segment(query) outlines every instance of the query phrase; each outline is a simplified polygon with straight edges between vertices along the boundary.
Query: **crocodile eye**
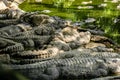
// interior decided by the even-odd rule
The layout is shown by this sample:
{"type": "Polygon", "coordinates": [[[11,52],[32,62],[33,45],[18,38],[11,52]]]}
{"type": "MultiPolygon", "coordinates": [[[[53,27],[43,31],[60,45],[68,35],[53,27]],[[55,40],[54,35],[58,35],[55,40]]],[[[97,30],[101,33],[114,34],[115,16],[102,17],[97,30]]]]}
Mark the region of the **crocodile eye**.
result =
{"type": "Polygon", "coordinates": [[[111,61],[115,63],[118,61],[116,60],[111,61]]]}

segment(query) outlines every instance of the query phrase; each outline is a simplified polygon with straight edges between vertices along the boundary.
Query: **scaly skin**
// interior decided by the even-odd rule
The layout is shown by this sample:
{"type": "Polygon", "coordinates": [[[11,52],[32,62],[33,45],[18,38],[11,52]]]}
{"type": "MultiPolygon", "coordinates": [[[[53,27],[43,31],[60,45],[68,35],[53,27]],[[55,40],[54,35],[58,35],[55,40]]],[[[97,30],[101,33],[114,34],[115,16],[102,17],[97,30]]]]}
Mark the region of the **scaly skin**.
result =
{"type": "Polygon", "coordinates": [[[19,43],[24,44],[22,45],[26,48],[25,49],[33,48],[34,49],[38,49],[42,48],[46,45],[50,43],[49,42],[53,39],[54,36],[50,35],[45,36],[33,35],[25,36],[27,35],[23,36],[13,37],[7,38],[10,39],[19,43]]]}
{"type": "MultiPolygon", "coordinates": [[[[1,60],[3,68],[4,67],[6,67],[13,70],[19,71],[28,77],[33,80],[37,80],[44,79],[48,80],[61,79],[74,79],[91,78],[110,75],[113,74],[120,72],[120,58],[119,54],[115,53],[101,52],[91,52],[95,50],[94,49],[89,52],[86,53],[78,51],[71,51],[71,53],[67,52],[63,53],[59,53],[60,50],[67,51],[78,48],[79,47],[83,44],[85,44],[89,43],[90,39],[95,42],[104,41],[111,43],[109,44],[113,44],[115,43],[109,40],[109,39],[105,37],[97,36],[91,38],[91,32],[95,33],[97,33],[90,30],[85,30],[90,32],[87,32],[81,32],[76,28],[73,29],[69,24],[65,26],[65,20],[63,20],[57,17],[50,17],[46,15],[40,15],[37,13],[24,13],[14,10],[9,10],[6,14],[6,16],[1,16],[1,18],[5,18],[6,17],[10,19],[8,20],[0,20],[0,25],[5,28],[2,28],[1,27],[0,34],[1,32],[0,39],[0,52],[6,54],[6,53],[10,55],[10,59],[7,57],[10,64],[4,63],[4,60],[1,60]],[[24,23],[29,24],[32,29],[33,30],[28,31],[21,27],[18,30],[15,26],[19,23],[24,23]],[[5,27],[7,25],[16,25],[13,27],[5,27]],[[57,38],[61,40],[61,42],[58,41],[54,38],[57,38]],[[33,51],[22,51],[25,50],[29,50],[34,49],[33,51]],[[22,33],[21,29],[25,30],[22,33]],[[36,50],[35,49],[39,49],[41,50],[36,50]]],[[[101,51],[105,51],[104,49],[101,51]]]]}
{"type": "Polygon", "coordinates": [[[86,58],[89,57],[102,58],[120,58],[120,57],[119,53],[109,52],[94,52],[90,51],[92,52],[86,51],[87,52],[83,51],[75,50],[70,50],[72,51],[68,51],[60,53],[54,57],[57,58],[67,58],[78,57],[82,57],[86,58]]]}
{"type": "Polygon", "coordinates": [[[14,52],[23,51],[24,49],[23,45],[20,43],[16,43],[16,44],[11,46],[7,46],[6,48],[0,50],[0,52],[5,52],[10,53],[14,52]]]}
{"type": "Polygon", "coordinates": [[[17,19],[8,19],[6,20],[0,20],[0,26],[2,27],[11,25],[15,25],[19,23],[19,20],[17,19]]]}
{"type": "Polygon", "coordinates": [[[21,32],[14,34],[9,35],[13,37],[20,36],[24,36],[27,35],[25,36],[34,35],[50,35],[54,34],[55,30],[54,27],[50,27],[52,26],[48,27],[50,26],[40,25],[40,26],[32,28],[33,29],[28,31],[22,32],[21,32]]]}
{"type": "Polygon", "coordinates": [[[54,59],[46,61],[35,63],[31,64],[17,65],[6,65],[11,67],[11,69],[26,69],[37,68],[41,68],[39,69],[43,68],[47,68],[52,65],[54,65],[59,66],[57,65],[64,66],[69,66],[79,64],[87,64],[91,65],[98,62],[99,61],[98,58],[81,58],[77,57],[79,58],[75,57],[74,58],[62,59],[54,59]]]}
{"type": "Polygon", "coordinates": [[[35,80],[43,78],[43,79],[45,78],[49,78],[47,79],[45,80],[52,80],[62,78],[62,79],[65,78],[72,79],[76,79],[93,78],[102,76],[106,76],[112,73],[120,72],[120,70],[118,70],[120,67],[120,59],[113,58],[109,58],[109,60],[106,58],[102,59],[96,58],[84,58],[74,57],[76,58],[60,59],[54,59],[46,61],[39,62],[31,64],[17,65],[10,65],[2,64],[3,67],[8,67],[6,68],[16,70],[21,72],[28,77],[35,80]]]}
{"type": "Polygon", "coordinates": [[[49,16],[48,15],[40,14],[37,12],[30,12],[32,13],[28,12],[30,13],[26,13],[20,16],[20,20],[23,24],[23,22],[26,23],[31,24],[31,26],[38,26],[42,24],[52,23],[50,22],[52,22],[49,16]]]}
{"type": "Polygon", "coordinates": [[[54,16],[50,18],[55,22],[51,23],[48,23],[48,26],[52,26],[56,29],[61,29],[66,27],[65,23],[66,21],[65,20],[60,18],[61,17],[54,16]]]}
{"type": "Polygon", "coordinates": [[[6,36],[6,38],[12,37],[11,36],[12,34],[16,34],[17,33],[25,31],[20,27],[16,25],[8,25],[10,26],[6,26],[0,29],[1,36],[0,34],[1,38],[2,36],[6,36]]]}
{"type": "Polygon", "coordinates": [[[107,68],[99,68],[100,65],[98,64],[94,64],[93,63],[94,67],[87,67],[79,65],[67,66],[58,66],[60,67],[54,66],[54,65],[50,67],[45,69],[46,70],[42,69],[43,70],[39,69],[30,69],[26,71],[24,70],[20,70],[20,72],[21,72],[31,79],[34,80],[39,80],[37,79],[41,80],[39,79],[48,80],[63,79],[68,79],[66,80],[73,79],[80,79],[78,80],[85,79],[89,79],[97,77],[104,76],[108,75],[107,70],[107,68]]]}
{"type": "Polygon", "coordinates": [[[117,44],[111,39],[107,37],[98,35],[92,35],[91,37],[91,41],[104,43],[107,42],[113,45],[117,46],[117,44]]]}
{"type": "Polygon", "coordinates": [[[54,48],[48,48],[44,50],[39,50],[35,51],[37,50],[31,51],[32,50],[26,51],[15,53],[11,56],[13,56],[13,58],[17,58],[21,59],[12,63],[16,63],[24,64],[28,63],[26,64],[30,63],[39,62],[43,60],[52,59],[64,59],[77,57],[80,58],[91,58],[89,57],[94,58],[98,58],[102,59],[107,58],[120,58],[120,55],[118,53],[106,52],[91,52],[89,53],[75,50],[71,51],[67,51],[67,52],[60,53],[60,50],[56,47],[52,47],[54,48]]]}
{"type": "Polygon", "coordinates": [[[1,42],[0,49],[1,47],[0,52],[6,52],[10,53],[10,52],[23,51],[24,49],[23,45],[20,43],[15,42],[12,40],[7,39],[3,38],[0,38],[0,42],[1,40],[0,44],[1,42]]]}
{"type": "Polygon", "coordinates": [[[23,11],[18,9],[14,9],[8,8],[4,10],[0,10],[0,14],[5,14],[8,15],[4,18],[7,19],[19,19],[20,16],[26,12],[23,11]]]}
{"type": "Polygon", "coordinates": [[[37,62],[40,62],[44,60],[53,59],[56,54],[57,56],[57,54],[59,51],[59,49],[54,47],[52,48],[48,48],[44,50],[40,50],[28,51],[19,52],[15,53],[12,55],[10,56],[14,59],[17,59],[15,60],[11,60],[11,63],[18,64],[29,64],[37,62]]]}

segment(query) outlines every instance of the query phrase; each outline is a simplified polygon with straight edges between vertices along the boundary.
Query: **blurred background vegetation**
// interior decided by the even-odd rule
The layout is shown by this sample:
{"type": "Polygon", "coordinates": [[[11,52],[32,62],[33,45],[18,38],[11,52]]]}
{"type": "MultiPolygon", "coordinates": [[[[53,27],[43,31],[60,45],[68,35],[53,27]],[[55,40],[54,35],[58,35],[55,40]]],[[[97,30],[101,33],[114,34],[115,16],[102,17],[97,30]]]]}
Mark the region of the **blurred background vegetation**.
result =
{"type": "Polygon", "coordinates": [[[11,70],[7,69],[7,67],[5,67],[1,66],[1,62],[0,65],[0,77],[1,79],[0,80],[31,80],[25,77],[25,76],[18,72],[11,70]]]}
{"type": "Polygon", "coordinates": [[[35,11],[40,11],[51,16],[58,16],[65,19],[69,19],[73,21],[79,21],[77,22],[84,20],[88,18],[95,18],[96,20],[97,21],[93,24],[96,24],[98,28],[103,29],[106,34],[106,35],[110,37],[117,42],[120,43],[120,29],[119,24],[120,26],[120,22],[119,20],[116,25],[116,19],[120,14],[120,0],[27,0],[19,6],[22,9],[26,11],[30,11],[28,12],[35,11]]]}

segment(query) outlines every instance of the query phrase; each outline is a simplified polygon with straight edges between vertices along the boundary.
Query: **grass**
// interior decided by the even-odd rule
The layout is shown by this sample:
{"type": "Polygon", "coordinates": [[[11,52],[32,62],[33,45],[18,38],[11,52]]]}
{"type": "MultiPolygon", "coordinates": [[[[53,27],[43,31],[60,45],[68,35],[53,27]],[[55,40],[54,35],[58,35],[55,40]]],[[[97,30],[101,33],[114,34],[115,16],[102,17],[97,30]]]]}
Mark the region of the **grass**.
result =
{"type": "Polygon", "coordinates": [[[117,5],[120,4],[120,2],[116,3],[106,2],[102,2],[105,0],[91,0],[94,2],[91,4],[84,5],[80,3],[84,1],[91,1],[89,0],[75,0],[72,5],[68,8],[57,7],[53,6],[53,4],[52,0],[43,0],[43,2],[41,3],[36,3],[32,2],[28,3],[29,2],[24,2],[24,3],[20,5],[20,8],[26,11],[38,11],[47,10],[51,10],[52,12],[47,15],[53,16],[57,16],[61,17],[65,19],[70,19],[74,21],[80,21],[85,19],[89,17],[92,17],[96,19],[96,24],[100,26],[99,27],[105,31],[108,36],[114,39],[115,39],[115,41],[119,42],[120,34],[120,29],[117,25],[116,27],[113,22],[116,17],[120,14],[120,10],[117,10],[117,5]],[[91,9],[80,9],[76,8],[79,6],[92,6],[95,8],[91,9]],[[108,5],[104,8],[101,8],[97,6],[101,4],[101,3],[105,3],[108,5]]]}

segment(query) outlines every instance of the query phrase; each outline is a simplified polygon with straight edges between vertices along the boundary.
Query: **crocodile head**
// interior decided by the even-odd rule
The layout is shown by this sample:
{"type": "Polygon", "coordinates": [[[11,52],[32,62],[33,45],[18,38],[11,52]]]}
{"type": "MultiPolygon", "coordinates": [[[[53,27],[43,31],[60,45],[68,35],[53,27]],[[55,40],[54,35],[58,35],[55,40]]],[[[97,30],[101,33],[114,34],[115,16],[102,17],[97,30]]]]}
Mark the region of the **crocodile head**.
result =
{"type": "Polygon", "coordinates": [[[34,26],[39,26],[41,24],[53,23],[55,21],[47,15],[43,14],[33,14],[35,15],[31,15],[30,19],[31,19],[34,26]]]}
{"type": "Polygon", "coordinates": [[[116,74],[120,74],[120,59],[118,58],[107,58],[106,61],[108,67],[110,72],[116,74]]]}

